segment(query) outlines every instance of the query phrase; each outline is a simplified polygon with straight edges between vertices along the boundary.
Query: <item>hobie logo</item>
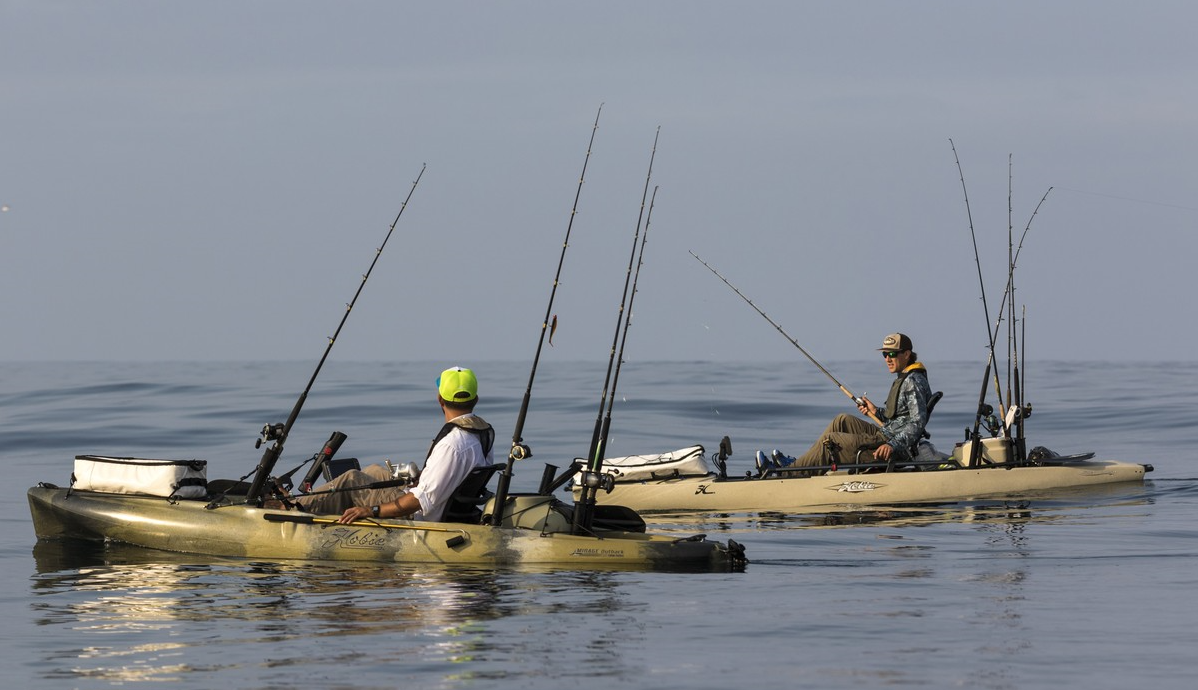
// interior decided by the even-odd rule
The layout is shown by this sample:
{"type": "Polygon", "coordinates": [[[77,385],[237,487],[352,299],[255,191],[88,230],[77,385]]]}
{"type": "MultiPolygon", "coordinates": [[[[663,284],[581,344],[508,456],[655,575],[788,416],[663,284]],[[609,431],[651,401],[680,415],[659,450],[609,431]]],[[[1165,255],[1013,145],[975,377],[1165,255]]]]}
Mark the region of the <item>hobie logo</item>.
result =
{"type": "Polygon", "coordinates": [[[871,491],[875,489],[881,488],[881,486],[868,481],[853,481],[849,482],[844,482],[840,485],[829,487],[831,489],[843,493],[857,493],[871,491]]]}
{"type": "Polygon", "coordinates": [[[380,550],[386,545],[386,539],[383,534],[367,530],[344,528],[337,528],[328,533],[322,547],[326,548],[338,547],[342,548],[380,550]]]}

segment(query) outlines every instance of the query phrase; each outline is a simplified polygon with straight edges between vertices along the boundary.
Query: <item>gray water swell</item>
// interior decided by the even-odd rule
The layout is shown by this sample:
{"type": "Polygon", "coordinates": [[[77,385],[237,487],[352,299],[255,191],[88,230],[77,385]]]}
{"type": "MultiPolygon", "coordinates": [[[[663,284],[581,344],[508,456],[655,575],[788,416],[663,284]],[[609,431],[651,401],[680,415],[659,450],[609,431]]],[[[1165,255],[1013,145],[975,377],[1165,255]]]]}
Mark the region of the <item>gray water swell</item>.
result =
{"type": "MultiPolygon", "coordinates": [[[[23,490],[39,481],[66,482],[70,457],[80,452],[153,453],[209,458],[211,476],[241,476],[259,460],[252,442],[263,423],[283,421],[312,372],[309,363],[1,366],[0,429],[12,489],[0,496],[3,645],[0,662],[12,682],[23,687],[118,687],[159,682],[182,688],[391,688],[403,681],[438,687],[547,687],[597,682],[634,688],[714,688],[780,685],[803,688],[855,688],[885,685],[947,687],[1189,687],[1198,538],[1190,527],[1198,515],[1192,416],[1198,405],[1195,365],[1037,365],[1029,432],[1036,441],[1065,452],[1085,449],[1157,465],[1143,485],[1000,500],[796,514],[653,516],[651,530],[744,542],[751,562],[741,573],[606,572],[522,569],[481,570],[200,558],[114,546],[86,549],[34,541],[23,490]]],[[[756,447],[802,447],[848,400],[803,361],[765,364],[628,363],[613,414],[613,453],[659,452],[732,435],[734,468],[745,469],[756,447]]],[[[314,387],[279,466],[289,468],[317,450],[335,427],[350,435],[340,455],[375,459],[423,453],[438,424],[427,363],[331,366],[314,387]]],[[[525,433],[535,457],[517,464],[518,486],[536,485],[542,464],[584,453],[594,426],[604,366],[548,363],[539,374],[525,433]]],[[[933,385],[947,393],[933,420],[933,439],[950,443],[972,419],[981,371],[973,364],[932,363],[933,385]]],[[[504,438],[510,434],[528,378],[526,366],[481,364],[484,415],[504,438]]],[[[855,390],[882,391],[885,384],[877,363],[829,363],[855,390]]]]}

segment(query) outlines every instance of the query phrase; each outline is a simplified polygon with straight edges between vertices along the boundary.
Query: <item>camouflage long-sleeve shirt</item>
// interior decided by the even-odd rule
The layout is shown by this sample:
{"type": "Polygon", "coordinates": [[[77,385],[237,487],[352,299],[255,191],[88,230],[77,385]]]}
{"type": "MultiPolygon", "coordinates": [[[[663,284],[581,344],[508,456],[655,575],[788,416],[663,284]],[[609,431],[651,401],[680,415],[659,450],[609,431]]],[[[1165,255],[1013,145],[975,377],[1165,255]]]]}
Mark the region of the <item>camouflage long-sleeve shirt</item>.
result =
{"type": "Polygon", "coordinates": [[[932,394],[926,368],[922,363],[915,362],[898,374],[889,394],[885,410],[879,410],[879,418],[883,423],[882,432],[888,442],[903,459],[910,459],[910,449],[915,446],[922,437],[928,418],[927,406],[932,394]]]}

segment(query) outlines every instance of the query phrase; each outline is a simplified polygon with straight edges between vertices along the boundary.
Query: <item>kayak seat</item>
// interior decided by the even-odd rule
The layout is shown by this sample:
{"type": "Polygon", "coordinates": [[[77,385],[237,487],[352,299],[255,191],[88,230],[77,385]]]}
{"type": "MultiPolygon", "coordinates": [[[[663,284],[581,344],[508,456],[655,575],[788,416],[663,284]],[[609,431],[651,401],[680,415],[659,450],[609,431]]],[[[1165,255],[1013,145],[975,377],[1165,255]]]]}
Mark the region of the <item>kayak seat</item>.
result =
{"type": "MultiPolygon", "coordinates": [[[[872,453],[881,443],[872,443],[870,444],[864,444],[858,447],[855,459],[858,465],[862,463],[862,454],[866,452],[872,453]]],[[[936,391],[929,399],[927,405],[927,420],[929,423],[933,410],[943,395],[943,391],[936,391]]],[[[892,455],[885,468],[885,472],[890,472],[895,470],[895,457],[892,455]]],[[[919,455],[918,442],[909,449],[910,456],[913,458],[919,455]]],[[[927,439],[931,436],[926,427],[926,422],[925,427],[922,433],[922,439],[927,439]]]]}
{"type": "Polygon", "coordinates": [[[361,468],[358,458],[328,458],[323,464],[321,471],[326,482],[331,481],[338,476],[350,470],[360,470],[361,468]]]}
{"type": "Polygon", "coordinates": [[[622,506],[606,504],[598,504],[593,507],[592,522],[592,527],[597,530],[603,530],[646,533],[646,524],[643,518],[632,509],[622,506]]]}
{"type": "Polygon", "coordinates": [[[469,473],[454,492],[442,516],[442,521],[475,524],[480,524],[482,517],[482,507],[494,494],[487,488],[487,484],[496,472],[506,466],[501,463],[476,468],[469,473]]]}

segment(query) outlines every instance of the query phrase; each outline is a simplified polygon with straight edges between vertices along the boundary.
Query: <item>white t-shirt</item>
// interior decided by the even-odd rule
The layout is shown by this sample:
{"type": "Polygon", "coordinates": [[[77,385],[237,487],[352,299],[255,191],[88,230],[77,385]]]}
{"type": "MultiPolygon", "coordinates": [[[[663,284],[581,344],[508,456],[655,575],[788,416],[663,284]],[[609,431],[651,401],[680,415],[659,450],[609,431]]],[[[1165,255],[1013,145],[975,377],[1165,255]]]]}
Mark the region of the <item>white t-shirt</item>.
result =
{"type": "Polygon", "coordinates": [[[490,453],[484,455],[478,436],[460,428],[453,428],[434,448],[427,460],[417,484],[408,491],[420,502],[421,510],[412,515],[412,520],[440,521],[453,493],[473,469],[493,464],[490,453]]]}

